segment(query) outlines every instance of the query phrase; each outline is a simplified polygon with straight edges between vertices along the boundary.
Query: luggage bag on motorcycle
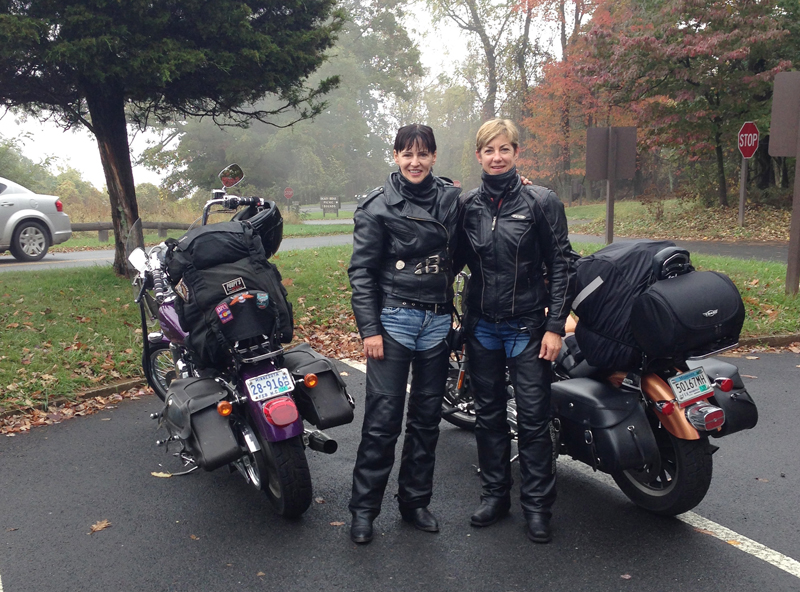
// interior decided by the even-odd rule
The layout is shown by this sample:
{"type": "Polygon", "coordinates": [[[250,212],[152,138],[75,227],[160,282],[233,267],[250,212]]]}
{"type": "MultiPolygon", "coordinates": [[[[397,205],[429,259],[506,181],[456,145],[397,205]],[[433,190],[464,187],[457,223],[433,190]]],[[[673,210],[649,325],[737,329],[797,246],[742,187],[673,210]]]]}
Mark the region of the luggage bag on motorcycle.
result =
{"type": "Polygon", "coordinates": [[[560,422],[559,440],[568,454],[574,458],[604,472],[611,473],[659,463],[659,450],[648,419],[636,393],[619,390],[607,384],[587,378],[577,378],[552,383],[552,406],[560,422]]]}
{"type": "Polygon", "coordinates": [[[292,309],[278,269],[268,261],[261,239],[247,221],[233,221],[194,228],[177,241],[168,242],[170,247],[166,259],[169,279],[179,297],[176,301],[176,308],[182,328],[189,333],[188,345],[199,357],[203,367],[220,367],[229,357],[231,344],[221,329],[231,318],[229,305],[223,301],[241,292],[263,292],[269,295],[269,305],[261,311],[263,327],[274,326],[275,340],[274,348],[278,349],[278,342],[291,342],[293,330],[292,309]]]}
{"type": "Polygon", "coordinates": [[[294,393],[295,402],[302,417],[320,429],[326,429],[350,423],[354,419],[353,404],[346,390],[345,384],[332,362],[326,357],[313,350],[308,344],[303,343],[284,354],[284,364],[296,380],[308,373],[315,373],[318,378],[318,384],[311,389],[300,383],[294,393]]]}
{"type": "Polygon", "coordinates": [[[640,240],[615,243],[577,261],[577,295],[572,306],[579,319],[575,335],[586,360],[590,365],[599,368],[619,370],[629,370],[637,368],[641,361],[641,351],[631,332],[631,310],[634,299],[646,290],[655,279],[653,272],[653,256],[666,247],[675,247],[674,243],[667,241],[640,240]]]}
{"type": "Polygon", "coordinates": [[[210,378],[200,378],[174,379],[170,385],[161,418],[161,423],[172,436],[176,436],[184,442],[188,452],[194,456],[198,465],[209,471],[234,461],[241,456],[242,451],[231,429],[229,420],[217,412],[216,404],[226,397],[227,391],[210,378]]]}
{"type": "Polygon", "coordinates": [[[701,360],[688,361],[687,365],[691,369],[702,367],[710,380],[714,382],[717,378],[730,378],[733,382],[733,387],[731,391],[725,392],[715,385],[714,395],[709,401],[724,410],[725,420],[722,426],[717,430],[710,432],[711,437],[723,437],[747,429],[752,429],[758,423],[758,411],[755,403],[747,391],[736,366],[715,358],[710,358],[701,360]]]}
{"type": "Polygon", "coordinates": [[[702,355],[736,344],[744,321],[745,311],[739,291],[728,277],[718,272],[695,272],[656,282],[634,300],[631,311],[632,333],[638,345],[650,358],[681,358],[702,355]]]}

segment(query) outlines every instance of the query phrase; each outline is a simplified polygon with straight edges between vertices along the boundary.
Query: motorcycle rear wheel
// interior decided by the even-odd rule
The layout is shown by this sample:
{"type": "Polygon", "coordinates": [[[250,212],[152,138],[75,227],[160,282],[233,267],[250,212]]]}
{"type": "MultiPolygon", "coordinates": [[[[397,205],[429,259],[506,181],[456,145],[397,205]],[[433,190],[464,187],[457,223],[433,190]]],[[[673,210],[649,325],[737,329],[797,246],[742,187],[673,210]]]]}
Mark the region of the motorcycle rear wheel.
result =
{"type": "MultiPolygon", "coordinates": [[[[147,381],[158,397],[165,402],[169,383],[174,376],[175,366],[171,350],[168,343],[150,344],[149,367],[150,371],[147,377],[147,381]],[[171,371],[173,376],[168,376],[171,371]]],[[[143,367],[145,367],[145,362],[143,359],[143,367]]]]}
{"type": "Polygon", "coordinates": [[[637,505],[658,515],[672,516],[686,512],[694,508],[702,501],[710,486],[713,469],[712,451],[706,437],[696,440],[683,440],[675,437],[662,427],[655,430],[661,457],[661,466],[659,471],[654,473],[638,470],[627,470],[614,473],[612,477],[626,496],[637,505]]]}
{"type": "Polygon", "coordinates": [[[259,438],[262,450],[255,453],[255,467],[258,472],[262,490],[277,513],[285,518],[296,518],[302,515],[310,506],[312,499],[312,489],[310,472],[301,436],[297,436],[280,442],[271,442],[259,438]]]}
{"type": "Polygon", "coordinates": [[[470,386],[469,374],[467,371],[461,390],[457,388],[459,369],[456,361],[451,360],[449,369],[444,398],[442,404],[442,419],[460,428],[471,431],[475,430],[476,418],[472,392],[470,386]]]}

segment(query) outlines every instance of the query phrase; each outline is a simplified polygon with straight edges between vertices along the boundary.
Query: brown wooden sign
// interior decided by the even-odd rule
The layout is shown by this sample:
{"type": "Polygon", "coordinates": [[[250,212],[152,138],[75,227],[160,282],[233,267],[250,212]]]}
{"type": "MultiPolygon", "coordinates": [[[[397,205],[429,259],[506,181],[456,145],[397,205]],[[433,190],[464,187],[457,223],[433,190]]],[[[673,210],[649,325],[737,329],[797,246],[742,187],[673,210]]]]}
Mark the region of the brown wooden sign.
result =
{"type": "Polygon", "coordinates": [[[323,218],[325,213],[335,213],[338,218],[338,213],[340,206],[340,201],[338,197],[328,196],[321,196],[320,199],[320,206],[323,213],[323,218]]]}

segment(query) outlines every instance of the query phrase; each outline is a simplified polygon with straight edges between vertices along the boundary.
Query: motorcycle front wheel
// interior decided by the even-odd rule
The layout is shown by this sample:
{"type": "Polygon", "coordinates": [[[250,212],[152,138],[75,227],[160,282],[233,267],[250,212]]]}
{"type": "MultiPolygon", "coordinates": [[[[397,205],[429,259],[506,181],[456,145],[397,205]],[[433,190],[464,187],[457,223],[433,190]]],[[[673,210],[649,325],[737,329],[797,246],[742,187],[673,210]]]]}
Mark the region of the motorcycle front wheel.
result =
{"type": "Polygon", "coordinates": [[[470,386],[469,373],[465,373],[462,389],[458,388],[459,365],[455,360],[451,360],[449,367],[445,393],[442,405],[442,419],[460,428],[471,431],[475,429],[476,419],[473,397],[470,386]]]}
{"type": "Polygon", "coordinates": [[[254,453],[255,467],[262,490],[277,513],[285,518],[298,518],[309,508],[312,498],[311,477],[301,436],[297,436],[286,440],[271,443],[259,437],[262,450],[254,453]]]}
{"type": "Polygon", "coordinates": [[[672,516],[689,511],[700,503],[709,489],[712,477],[713,464],[711,448],[706,437],[699,440],[684,440],[677,438],[662,427],[654,430],[659,445],[661,465],[657,471],[635,470],[616,471],[612,476],[625,495],[638,506],[659,515],[672,516]]]}
{"type": "Polygon", "coordinates": [[[169,383],[174,376],[175,366],[171,350],[168,343],[159,343],[150,345],[149,352],[149,366],[143,358],[143,368],[149,368],[149,372],[146,378],[148,383],[161,400],[165,402],[169,383]]]}

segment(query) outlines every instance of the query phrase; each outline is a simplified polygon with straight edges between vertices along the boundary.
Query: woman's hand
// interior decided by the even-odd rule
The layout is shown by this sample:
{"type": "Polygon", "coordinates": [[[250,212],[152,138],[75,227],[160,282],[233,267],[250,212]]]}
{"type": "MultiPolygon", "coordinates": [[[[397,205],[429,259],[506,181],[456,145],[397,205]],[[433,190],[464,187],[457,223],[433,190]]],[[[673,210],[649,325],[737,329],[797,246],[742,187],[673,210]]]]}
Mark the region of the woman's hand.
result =
{"type": "Polygon", "coordinates": [[[384,358],[383,343],[382,335],[375,335],[363,339],[364,351],[365,356],[369,359],[381,360],[384,358]]]}
{"type": "Polygon", "coordinates": [[[555,361],[556,358],[561,349],[562,339],[560,335],[554,332],[546,331],[543,337],[540,350],[539,359],[543,358],[549,361],[555,361]]]}
{"type": "Polygon", "coordinates": [[[526,177],[522,175],[520,175],[519,174],[522,185],[532,185],[533,183],[526,177]]]}

